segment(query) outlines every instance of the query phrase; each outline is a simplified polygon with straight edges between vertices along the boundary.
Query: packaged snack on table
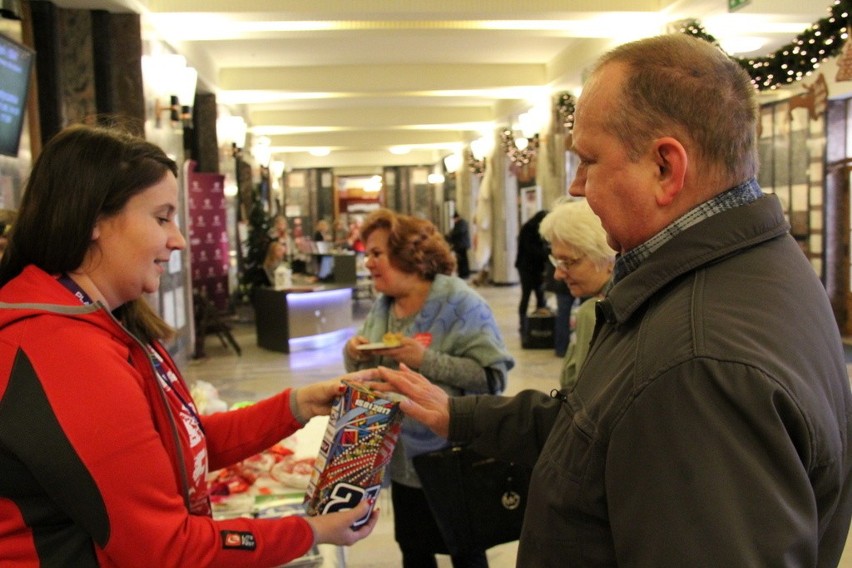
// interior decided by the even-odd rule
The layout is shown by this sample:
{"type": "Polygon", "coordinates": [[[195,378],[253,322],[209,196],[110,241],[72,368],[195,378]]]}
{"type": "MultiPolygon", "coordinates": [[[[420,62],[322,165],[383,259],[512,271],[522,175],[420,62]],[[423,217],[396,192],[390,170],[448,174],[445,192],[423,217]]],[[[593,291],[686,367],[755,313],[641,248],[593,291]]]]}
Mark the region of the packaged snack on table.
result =
{"type": "MultiPolygon", "coordinates": [[[[364,498],[375,500],[381,488],[386,468],[389,462],[401,428],[402,414],[399,408],[400,396],[392,393],[378,393],[357,382],[343,381],[346,388],[333,406],[330,414],[328,427],[322,441],[307,490],[305,502],[308,515],[324,514],[353,508],[364,498]]],[[[357,528],[369,519],[369,513],[354,524],[357,528]]]]}

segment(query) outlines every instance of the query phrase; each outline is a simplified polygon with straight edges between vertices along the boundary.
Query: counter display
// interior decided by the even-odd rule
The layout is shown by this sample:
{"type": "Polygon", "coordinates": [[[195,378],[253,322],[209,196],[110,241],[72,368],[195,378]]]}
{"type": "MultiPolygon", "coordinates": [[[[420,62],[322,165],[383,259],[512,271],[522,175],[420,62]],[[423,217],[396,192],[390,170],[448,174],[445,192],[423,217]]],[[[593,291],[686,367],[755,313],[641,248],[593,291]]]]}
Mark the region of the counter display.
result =
{"type": "Polygon", "coordinates": [[[254,300],[257,341],[259,347],[288,354],[293,350],[320,347],[351,333],[353,328],[352,309],[352,287],[337,285],[318,285],[314,286],[301,286],[280,290],[269,288],[256,288],[254,300]]]}

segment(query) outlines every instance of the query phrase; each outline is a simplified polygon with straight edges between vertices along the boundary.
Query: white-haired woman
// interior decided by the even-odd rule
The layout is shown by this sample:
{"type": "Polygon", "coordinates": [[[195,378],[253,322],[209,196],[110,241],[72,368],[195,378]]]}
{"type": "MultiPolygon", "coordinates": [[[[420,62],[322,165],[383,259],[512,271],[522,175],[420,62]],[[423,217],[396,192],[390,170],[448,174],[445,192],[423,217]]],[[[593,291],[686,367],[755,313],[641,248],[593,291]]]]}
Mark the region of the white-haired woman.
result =
{"type": "Polygon", "coordinates": [[[580,368],[588,352],[595,323],[595,302],[602,297],[612,273],[616,252],[607,244],[606,235],[600,221],[585,200],[560,203],[543,219],[539,230],[542,237],[549,242],[551,250],[549,258],[555,269],[554,277],[566,283],[575,299],[570,320],[572,332],[559,383],[563,389],[573,388],[580,368]]]}

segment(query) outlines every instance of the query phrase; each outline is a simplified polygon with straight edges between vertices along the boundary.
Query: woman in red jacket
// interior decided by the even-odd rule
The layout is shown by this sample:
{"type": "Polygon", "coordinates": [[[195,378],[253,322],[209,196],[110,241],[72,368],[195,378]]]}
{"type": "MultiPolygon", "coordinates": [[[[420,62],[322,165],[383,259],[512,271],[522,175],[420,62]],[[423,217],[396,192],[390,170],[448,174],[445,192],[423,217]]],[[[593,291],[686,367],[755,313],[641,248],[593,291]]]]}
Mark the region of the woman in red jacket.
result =
{"type": "Polygon", "coordinates": [[[265,449],[304,425],[313,416],[327,413],[340,385],[337,379],[285,391],[245,409],[201,417],[174,363],[160,342],[172,331],[146,304],[142,295],[156,292],[171,255],[187,245],[177,226],[178,191],[176,164],[157,147],[136,137],[101,128],[76,126],[59,133],[45,147],[33,168],[0,270],[0,564],[98,566],[277,566],[303,555],[316,543],[351,544],[370,534],[377,517],[356,532],[349,527],[369,510],[366,502],[349,511],[310,518],[212,520],[206,473],[237,462],[265,449]]]}

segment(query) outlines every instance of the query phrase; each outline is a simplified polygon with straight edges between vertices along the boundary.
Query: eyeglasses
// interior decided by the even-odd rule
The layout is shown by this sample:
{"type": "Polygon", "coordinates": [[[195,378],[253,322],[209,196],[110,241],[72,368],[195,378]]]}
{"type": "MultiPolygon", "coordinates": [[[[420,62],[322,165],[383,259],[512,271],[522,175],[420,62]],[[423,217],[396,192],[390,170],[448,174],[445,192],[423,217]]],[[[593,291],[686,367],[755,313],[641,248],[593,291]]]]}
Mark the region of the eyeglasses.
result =
{"type": "Polygon", "coordinates": [[[548,258],[551,263],[557,270],[561,270],[566,271],[577,264],[586,257],[582,256],[571,259],[559,259],[555,258],[552,254],[548,254],[548,258]]]}

